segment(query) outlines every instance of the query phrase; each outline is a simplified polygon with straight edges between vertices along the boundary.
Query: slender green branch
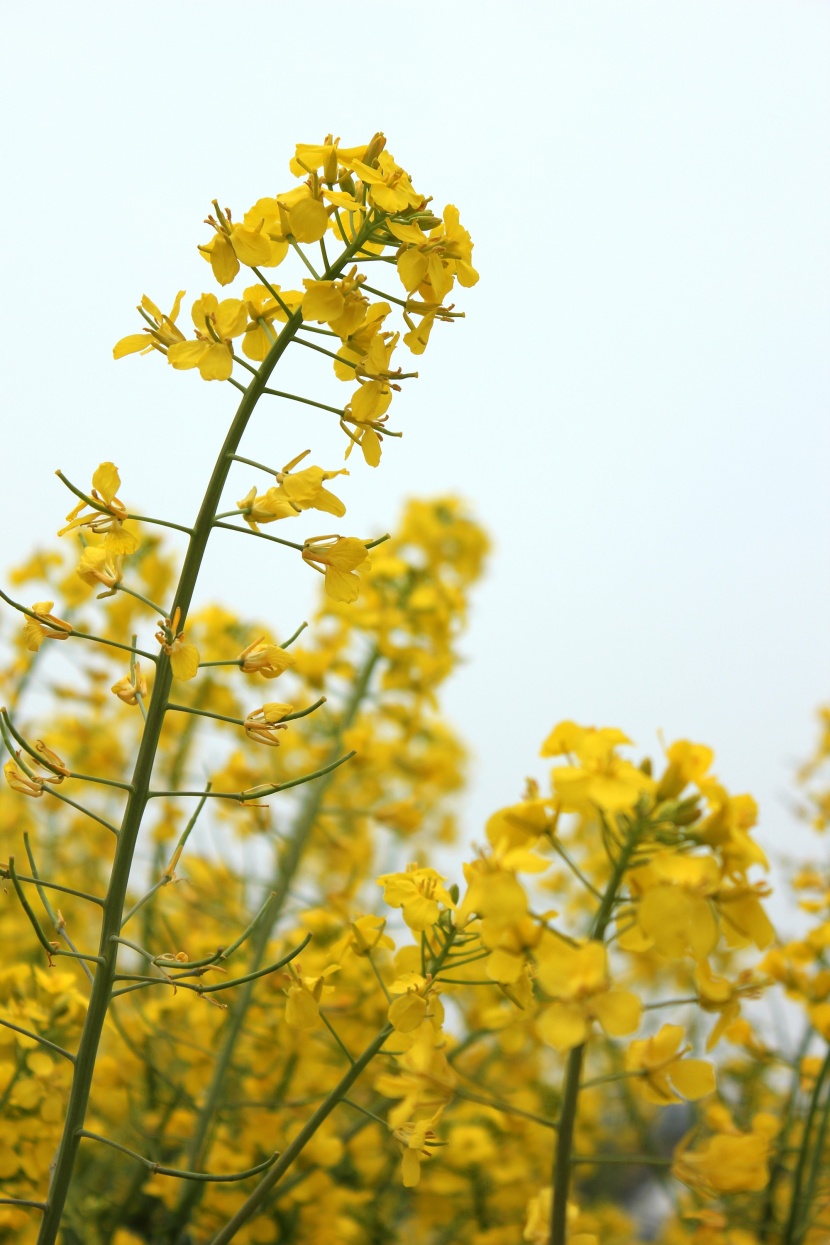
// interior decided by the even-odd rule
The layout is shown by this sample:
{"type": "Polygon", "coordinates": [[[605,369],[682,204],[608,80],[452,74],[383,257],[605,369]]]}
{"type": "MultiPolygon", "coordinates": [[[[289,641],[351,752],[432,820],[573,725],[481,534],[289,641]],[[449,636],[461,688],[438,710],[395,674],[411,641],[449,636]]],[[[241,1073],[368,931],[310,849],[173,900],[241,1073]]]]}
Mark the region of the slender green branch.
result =
{"type": "Polygon", "coordinates": [[[72,779],[100,784],[127,791],[132,790],[131,784],[64,769],[53,763],[44,755],[31,746],[28,742],[16,729],[6,708],[2,707],[0,711],[0,717],[12,736],[21,746],[39,765],[53,773],[72,779]]]}
{"type": "Polygon", "coordinates": [[[286,316],[290,318],[294,314],[289,306],[281,297],[277,289],[272,286],[260,269],[256,267],[252,267],[253,272],[269,292],[283,311],[286,316]]]}
{"type": "Polygon", "coordinates": [[[293,549],[302,552],[304,545],[281,538],[280,538],[248,528],[243,529],[216,519],[213,524],[213,527],[237,533],[256,537],[268,540],[293,549]]]}
{"type": "Polygon", "coordinates": [[[33,1040],[63,1057],[74,1064],[75,1062],[75,1055],[53,1042],[32,1031],[17,1025],[5,1019],[0,1018],[0,1026],[21,1034],[33,1040]]]}
{"type": "Polygon", "coordinates": [[[327,1017],[321,1008],[319,1014],[321,1019],[338,1046],[351,1064],[354,1064],[355,1060],[327,1017]]]}
{"type": "Polygon", "coordinates": [[[299,244],[293,238],[289,238],[289,242],[315,280],[321,279],[299,244]]]}
{"type": "Polygon", "coordinates": [[[119,829],[107,820],[99,815],[94,813],[85,806],[56,790],[50,786],[44,786],[44,793],[82,813],[98,824],[104,827],[117,837],[120,833],[119,829]]]}
{"type": "Polygon", "coordinates": [[[171,883],[175,876],[175,869],[185,845],[205,805],[211,784],[209,782],[199,801],[195,810],[180,836],[170,862],[161,877],[129,910],[122,920],[120,926],[121,931],[128,922],[153,896],[162,887],[171,883]]]}
{"type": "MultiPolygon", "coordinates": [[[[66,631],[54,632],[68,638],[78,638],[136,654],[155,664],[159,656],[135,647],[80,631],[73,628],[66,631]]],[[[18,612],[38,622],[43,621],[33,610],[24,606],[7,595],[4,591],[0,588],[0,598],[18,612]]]]}
{"type": "Polygon", "coordinates": [[[816,1138],[813,1144],[810,1168],[806,1189],[803,1198],[803,1210],[801,1226],[797,1239],[799,1243],[803,1240],[809,1227],[810,1219],[810,1212],[817,1190],[819,1178],[825,1168],[825,1149],[830,1121],[830,1093],[826,1093],[816,1138]]]}
{"type": "Polygon", "coordinates": [[[336,414],[341,417],[343,416],[343,408],[338,408],[290,393],[270,388],[267,388],[263,391],[268,395],[294,401],[336,414]]]}
{"type": "Polygon", "coordinates": [[[209,1245],[225,1245],[233,1239],[239,1229],[253,1217],[270,1193],[358,1078],[379,1052],[394,1029],[387,1024],[368,1045],[290,1143],[271,1169],[223,1228],[214,1237],[209,1245]]]}
{"type": "Polygon", "coordinates": [[[558,1125],[558,1121],[548,1119],[491,1096],[479,1094],[462,1087],[456,1086],[454,1092],[457,1097],[489,1107],[495,1110],[529,1120],[547,1129],[555,1131],[558,1125]]]}
{"type": "Polygon", "coordinates": [[[78,1132],[78,1137],[96,1141],[129,1156],[156,1174],[192,1181],[208,1183],[231,1183],[241,1181],[258,1174],[273,1166],[279,1156],[278,1152],[273,1154],[263,1162],[244,1171],[234,1173],[220,1174],[191,1171],[169,1167],[148,1159],[122,1144],[83,1128],[78,1132]]]}
{"type": "Polygon", "coordinates": [[[123,592],[144,604],[154,613],[163,618],[168,617],[164,607],[158,605],[150,599],[133,589],[128,587],[121,581],[114,585],[114,591],[123,592]]]}
{"type": "MultiPolygon", "coordinates": [[[[571,1175],[571,1155],[576,1119],[580,1080],[585,1050],[584,1042],[569,1051],[563,1089],[552,1179],[553,1192],[551,1216],[550,1245],[565,1245],[567,1233],[567,1208],[571,1175]]],[[[630,831],[615,862],[599,908],[594,918],[590,934],[591,940],[602,941],[614,910],[614,903],[633,852],[644,828],[639,822],[630,831]]]]}
{"type": "Polygon", "coordinates": [[[63,938],[70,950],[76,954],[81,968],[91,984],[93,980],[93,975],[66,929],[65,920],[54,911],[43,886],[41,882],[32,850],[28,832],[23,832],[24,845],[35,881],[35,885],[39,896],[53,927],[58,935],[63,938]]]}
{"type": "Polygon", "coordinates": [[[602,895],[581,870],[560,841],[555,835],[550,835],[549,841],[556,852],[563,860],[574,875],[598,901],[602,902],[602,895]]]}
{"type": "MultiPolygon", "coordinates": [[[[99,897],[83,891],[65,885],[17,873],[18,882],[30,883],[80,898],[102,907],[104,906],[104,900],[99,897]]],[[[0,879],[9,879],[10,875],[7,866],[0,865],[0,879]]]]}
{"type": "MultiPolygon", "coordinates": [[[[245,726],[245,719],[236,718],[197,708],[177,704],[172,702],[168,702],[168,710],[201,716],[240,726],[245,726]]],[[[296,720],[307,716],[326,703],[326,697],[321,697],[313,704],[302,710],[287,714],[279,721],[284,722],[296,720]]]]}
{"type": "MultiPolygon", "coordinates": [[[[309,624],[304,620],[297,628],[293,634],[279,646],[283,649],[286,650],[296,641],[309,624]]],[[[326,698],[322,696],[319,703],[323,703],[326,698]]]]}
{"type": "Polygon", "coordinates": [[[370,951],[367,951],[366,956],[369,962],[375,976],[388,1003],[391,1005],[392,1001],[392,997],[370,951]]]}
{"type": "MultiPolygon", "coordinates": [[[[355,751],[351,751],[331,763],[309,774],[278,784],[270,784],[236,793],[208,792],[210,798],[226,799],[244,803],[262,799],[302,784],[313,781],[337,768],[356,755],[355,751]]],[[[191,791],[150,791],[147,798],[179,798],[196,796],[203,793],[191,791]]]]}
{"type": "Polygon", "coordinates": [[[805,1200],[802,1194],[802,1190],[810,1148],[810,1141],[823,1087],[830,1071],[830,1044],[827,1051],[814,1085],[809,1103],[793,1179],[789,1211],[782,1239],[782,1245],[798,1245],[802,1235],[800,1231],[802,1218],[806,1211],[805,1200]]]}

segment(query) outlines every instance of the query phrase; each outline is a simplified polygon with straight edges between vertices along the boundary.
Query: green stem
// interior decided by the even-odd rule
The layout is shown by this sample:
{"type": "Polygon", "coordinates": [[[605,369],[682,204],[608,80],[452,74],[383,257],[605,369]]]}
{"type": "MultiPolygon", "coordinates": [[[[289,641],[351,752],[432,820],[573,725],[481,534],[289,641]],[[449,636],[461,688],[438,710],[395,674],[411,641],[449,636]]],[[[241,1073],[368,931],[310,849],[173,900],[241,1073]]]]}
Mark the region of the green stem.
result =
{"type": "MultiPolygon", "coordinates": [[[[552,1180],[553,1190],[550,1239],[550,1245],[565,1245],[567,1233],[567,1208],[571,1176],[571,1156],[585,1047],[584,1043],[570,1050],[565,1074],[552,1180]]],[[[603,941],[606,929],[612,917],[617,893],[643,827],[639,822],[630,832],[617,858],[599,908],[594,918],[590,935],[591,940],[603,941]]]]}
{"type": "Polygon", "coordinates": [[[239,1228],[249,1221],[321,1126],[361,1074],[379,1052],[392,1032],[392,1026],[387,1025],[377,1035],[350,1067],[338,1083],[308,1120],[274,1165],[234,1215],[213,1239],[210,1245],[225,1245],[233,1239],[239,1228]]]}
{"type": "Polygon", "coordinates": [[[801,1237],[800,1223],[804,1209],[804,1200],[802,1196],[802,1187],[806,1170],[808,1155],[810,1151],[810,1140],[822,1090],[830,1070],[830,1045],[815,1082],[809,1104],[793,1180],[793,1184],[789,1212],[781,1245],[797,1245],[801,1237]]]}
{"type": "Polygon", "coordinates": [[[796,1116],[796,1110],[801,1084],[801,1063],[809,1048],[813,1037],[813,1027],[808,1021],[805,1025],[801,1040],[794,1056],[792,1077],[784,1117],[784,1121],[778,1141],[776,1158],[772,1165],[770,1176],[765,1192],[757,1231],[758,1235],[759,1245],[764,1245],[768,1241],[776,1223],[775,1207],[776,1203],[776,1188],[788,1169],[782,1158],[783,1153],[787,1146],[796,1116]]]}
{"type": "MultiPolygon", "coordinates": [[[[124,814],[118,836],[100,932],[100,966],[96,974],[79,1046],[61,1142],[55,1161],[46,1209],[36,1245],[55,1245],[71,1183],[91,1091],[94,1069],[117,969],[118,944],[114,939],[119,932],[137,839],[149,797],[151,776],[165,719],[172,680],[169,655],[162,651],[158,658],[156,676],[124,814]]],[[[172,605],[171,618],[178,608],[180,624],[183,628],[190,608],[200,569],[233,460],[257,403],[273,371],[303,322],[299,309],[289,319],[242,397],[215,463],[189,542],[172,605]]],[[[325,275],[328,280],[338,276],[364,240],[362,231],[325,275]]]]}

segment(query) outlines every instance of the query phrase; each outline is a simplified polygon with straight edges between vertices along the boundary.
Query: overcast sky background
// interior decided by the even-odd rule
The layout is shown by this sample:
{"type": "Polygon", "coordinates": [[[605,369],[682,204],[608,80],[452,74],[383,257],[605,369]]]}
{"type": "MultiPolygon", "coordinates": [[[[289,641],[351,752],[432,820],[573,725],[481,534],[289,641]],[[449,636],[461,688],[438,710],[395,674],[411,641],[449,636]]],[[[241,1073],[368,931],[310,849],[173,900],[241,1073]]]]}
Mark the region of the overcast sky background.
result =
{"type": "MultiPolygon", "coordinates": [[[[2,3],[3,16],[2,376],[5,393],[0,471],[0,563],[6,567],[56,528],[69,505],[53,469],[86,483],[101,458],[119,464],[130,504],[187,523],[194,515],[237,394],[147,357],[112,362],[113,341],[138,327],[134,303],[145,292],[168,309],[176,290],[214,289],[195,246],[209,235],[201,223],[214,196],[237,209],[294,184],[286,169],[296,141],[320,141],[330,130],[356,145],[380,128],[420,190],[456,204],[475,241],[480,284],[460,297],[468,319],[436,329],[416,380],[394,401],[394,425],[405,430],[375,472],[357,462],[342,488],[348,533],[377,533],[393,525],[403,496],[456,492],[468,497],[495,540],[489,576],[476,595],[464,665],[444,701],[476,757],[467,833],[480,840],[485,815],[518,795],[525,773],[544,774],[537,747],[557,719],[622,726],[645,751],[658,750],[656,730],[712,744],[722,780],[762,801],[761,841],[779,853],[794,844],[785,801],[792,767],[814,741],[813,709],[828,696],[830,304],[830,9],[825,2],[733,0],[441,4],[227,3],[2,3]]],[[[308,612],[318,576],[248,541],[243,552],[274,568],[254,586],[237,537],[217,539],[201,589],[288,632],[308,612]]],[[[273,408],[255,423],[242,452],[278,465],[309,445],[321,466],[340,466],[344,438],[323,414],[273,408]]],[[[242,473],[239,497],[258,477],[242,473]]]]}

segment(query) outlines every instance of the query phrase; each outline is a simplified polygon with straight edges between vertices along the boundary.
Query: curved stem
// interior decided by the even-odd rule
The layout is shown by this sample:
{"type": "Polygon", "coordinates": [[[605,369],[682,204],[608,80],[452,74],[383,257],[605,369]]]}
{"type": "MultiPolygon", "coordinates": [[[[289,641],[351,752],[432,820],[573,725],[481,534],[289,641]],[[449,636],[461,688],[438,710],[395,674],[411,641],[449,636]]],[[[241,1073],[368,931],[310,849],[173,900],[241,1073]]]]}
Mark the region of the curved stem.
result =
{"type": "MultiPolygon", "coordinates": [[[[117,841],[100,933],[100,966],[96,974],[80,1041],[63,1133],[54,1166],[46,1210],[37,1239],[37,1245],[55,1245],[77,1157],[91,1089],[96,1058],[110,1002],[117,967],[118,943],[113,940],[119,932],[135,848],[149,795],[153,767],[165,719],[172,680],[169,655],[162,651],[158,658],[157,671],[129,793],[117,841]]],[[[215,463],[190,538],[171,608],[171,618],[178,608],[180,623],[183,627],[190,608],[198,576],[233,459],[257,403],[273,371],[303,322],[299,308],[289,319],[243,395],[215,463]]],[[[330,280],[338,276],[363,241],[363,232],[346,248],[325,277],[330,280]]]]}

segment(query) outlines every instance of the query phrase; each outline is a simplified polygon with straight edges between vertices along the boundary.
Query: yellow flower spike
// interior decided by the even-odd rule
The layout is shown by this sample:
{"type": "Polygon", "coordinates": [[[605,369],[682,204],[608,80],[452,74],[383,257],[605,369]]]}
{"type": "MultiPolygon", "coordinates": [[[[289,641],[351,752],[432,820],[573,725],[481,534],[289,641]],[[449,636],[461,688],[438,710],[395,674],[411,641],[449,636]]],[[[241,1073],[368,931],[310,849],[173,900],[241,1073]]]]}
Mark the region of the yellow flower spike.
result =
{"type": "Polygon", "coordinates": [[[354,602],[359,597],[360,583],[354,569],[368,561],[368,553],[364,544],[355,537],[320,536],[306,539],[302,551],[303,560],[325,575],[325,586],[327,594],[334,600],[346,603],[354,602]]]}
{"type": "Polygon", "coordinates": [[[296,664],[296,659],[291,653],[277,645],[265,643],[264,637],[260,637],[244,649],[237,658],[244,673],[260,673],[264,679],[274,679],[296,664]]]}
{"type": "Polygon", "coordinates": [[[188,681],[196,676],[200,662],[200,655],[196,646],[184,639],[184,632],[178,632],[180,610],[178,606],[172,619],[164,619],[159,625],[160,629],[155,637],[169,657],[173,677],[182,681],[188,681]]]}
{"type": "Polygon", "coordinates": [[[134,664],[132,676],[126,675],[113,684],[110,690],[124,703],[131,706],[139,704],[139,697],[147,697],[147,686],[146,679],[141,675],[140,663],[136,660],[134,664]]]}
{"type": "Polygon", "coordinates": [[[287,729],[287,724],[281,720],[293,710],[293,705],[286,703],[272,702],[267,703],[248,714],[244,722],[245,734],[253,741],[269,746],[279,746],[280,741],[276,732],[287,729]]]}
{"type": "Polygon", "coordinates": [[[24,643],[28,651],[37,652],[44,639],[66,640],[72,631],[72,624],[52,614],[53,601],[45,601],[32,604],[32,611],[35,617],[26,616],[23,629],[24,643]]]}

